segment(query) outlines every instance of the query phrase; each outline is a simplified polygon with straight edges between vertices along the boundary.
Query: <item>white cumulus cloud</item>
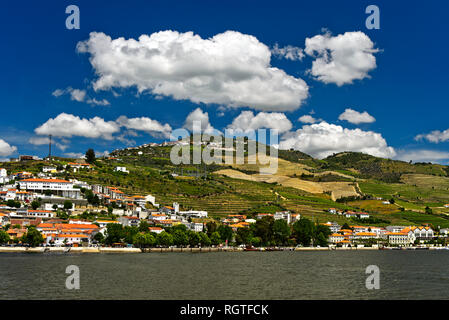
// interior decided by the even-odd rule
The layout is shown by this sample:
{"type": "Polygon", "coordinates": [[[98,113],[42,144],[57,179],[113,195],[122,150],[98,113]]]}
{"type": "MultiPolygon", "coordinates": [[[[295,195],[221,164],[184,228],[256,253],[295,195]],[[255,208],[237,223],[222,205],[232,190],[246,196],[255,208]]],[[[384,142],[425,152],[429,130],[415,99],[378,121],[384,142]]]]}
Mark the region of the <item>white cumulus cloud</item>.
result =
{"type": "Polygon", "coordinates": [[[306,38],[305,54],[315,57],[312,67],[309,71],[316,79],[325,83],[334,83],[339,86],[346,84],[351,84],[355,80],[360,80],[369,77],[368,73],[372,70],[376,68],[376,59],[374,54],[380,50],[374,48],[374,44],[368,36],[360,31],[357,32],[348,32],[333,37],[329,32],[322,35],[317,35],[311,38],[306,38]]]}
{"type": "Polygon", "coordinates": [[[298,117],[298,121],[303,123],[312,124],[316,122],[317,122],[317,118],[316,120],[313,116],[309,115],[304,115],[299,118],[298,117]]]}
{"type": "Polygon", "coordinates": [[[200,124],[201,132],[204,133],[212,135],[217,134],[219,134],[219,131],[212,127],[209,120],[209,116],[207,112],[203,112],[201,108],[197,108],[191,112],[186,118],[184,125],[184,128],[188,129],[192,134],[194,126],[195,125],[200,124]]]}
{"type": "Polygon", "coordinates": [[[66,89],[57,89],[52,92],[52,96],[59,97],[65,94],[69,94],[71,99],[71,100],[79,102],[85,102],[93,106],[98,105],[102,106],[106,106],[110,105],[109,101],[105,99],[102,99],[98,100],[95,98],[90,98],[87,94],[86,90],[79,89],[75,89],[71,87],[67,87],[66,89]]]}
{"type": "Polygon", "coordinates": [[[289,132],[283,135],[280,142],[280,149],[293,149],[301,151],[321,159],[326,157],[335,153],[347,151],[360,152],[366,153],[375,156],[391,158],[396,155],[394,148],[388,146],[381,134],[370,131],[365,131],[358,129],[349,129],[336,125],[324,122],[310,125],[306,125],[294,132],[289,132]]]}
{"type": "Polygon", "coordinates": [[[273,55],[280,58],[285,58],[285,59],[294,61],[301,60],[303,59],[305,55],[303,49],[298,47],[295,47],[290,45],[283,47],[279,47],[278,44],[275,44],[271,51],[272,51],[273,55]]]}
{"type": "Polygon", "coordinates": [[[146,117],[128,118],[125,116],[120,116],[116,121],[119,125],[127,128],[128,129],[147,132],[151,135],[156,136],[169,137],[172,130],[171,126],[168,124],[164,124],[164,125],[157,121],[146,117]]]}
{"type": "Polygon", "coordinates": [[[425,134],[420,134],[415,137],[415,140],[426,140],[433,143],[437,143],[449,141],[449,129],[443,131],[435,130],[429,133],[425,134]]]}
{"type": "Polygon", "coordinates": [[[285,114],[281,113],[272,113],[260,112],[256,115],[251,111],[244,111],[239,114],[227,128],[233,131],[245,132],[251,130],[255,131],[260,128],[271,129],[277,129],[279,133],[287,132],[292,129],[292,124],[285,114]]]}
{"type": "Polygon", "coordinates": [[[427,162],[438,163],[443,161],[441,160],[449,160],[449,152],[432,150],[398,150],[397,155],[395,159],[404,161],[423,162],[427,162]]]}
{"type": "Polygon", "coordinates": [[[88,40],[78,43],[77,48],[78,52],[89,53],[91,63],[98,77],[94,84],[94,90],[108,90],[114,87],[123,88],[136,86],[140,92],[147,91],[155,95],[168,96],[178,100],[189,100],[195,103],[214,103],[234,107],[248,107],[265,111],[284,111],[297,109],[308,96],[308,87],[304,80],[292,76],[281,70],[270,65],[271,55],[270,48],[253,36],[233,31],[227,31],[205,40],[192,32],[181,33],[176,31],[161,31],[148,35],[142,35],[137,39],[113,38],[103,33],[91,32],[88,40]]]}
{"type": "Polygon", "coordinates": [[[0,156],[8,156],[16,152],[17,151],[17,147],[16,146],[12,146],[8,143],[2,139],[0,139],[0,156]]]}
{"type": "Polygon", "coordinates": [[[338,120],[344,120],[354,124],[367,123],[371,123],[376,121],[376,119],[367,112],[365,111],[362,113],[352,109],[348,108],[339,116],[338,120]]]}
{"type": "Polygon", "coordinates": [[[106,121],[100,117],[96,117],[89,119],[83,118],[65,113],[61,113],[56,118],[51,118],[34,130],[37,135],[47,135],[51,134],[56,137],[63,137],[70,138],[74,136],[77,136],[89,138],[102,138],[108,140],[113,140],[112,134],[120,131],[119,125],[113,121],[106,121]]]}

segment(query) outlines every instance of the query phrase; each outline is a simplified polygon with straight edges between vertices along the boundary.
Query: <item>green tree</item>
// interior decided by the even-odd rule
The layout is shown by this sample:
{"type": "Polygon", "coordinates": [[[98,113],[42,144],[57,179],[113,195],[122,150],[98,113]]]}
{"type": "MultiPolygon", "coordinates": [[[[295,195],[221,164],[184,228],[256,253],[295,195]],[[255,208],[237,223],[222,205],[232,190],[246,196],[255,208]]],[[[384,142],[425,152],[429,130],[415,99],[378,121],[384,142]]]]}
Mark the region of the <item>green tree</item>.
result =
{"type": "Polygon", "coordinates": [[[232,228],[226,225],[220,225],[217,229],[217,231],[219,234],[223,242],[227,240],[228,240],[229,243],[232,240],[233,234],[232,228]]]}
{"type": "Polygon", "coordinates": [[[20,202],[19,202],[11,199],[7,201],[6,205],[9,207],[11,207],[20,208],[21,206],[20,202]]]}
{"type": "Polygon", "coordinates": [[[221,237],[219,233],[217,232],[213,232],[211,235],[210,239],[212,244],[213,245],[217,245],[221,243],[221,237]]]}
{"type": "Polygon", "coordinates": [[[124,232],[122,224],[110,223],[106,225],[106,236],[105,243],[109,245],[113,244],[114,243],[121,243],[124,237],[124,232]]]}
{"type": "Polygon", "coordinates": [[[259,247],[261,245],[262,241],[263,240],[259,237],[253,237],[251,240],[251,244],[256,247],[259,247]]]}
{"type": "Polygon", "coordinates": [[[135,235],[139,232],[138,228],[133,226],[125,226],[124,228],[123,226],[123,231],[124,241],[128,244],[132,244],[134,240],[135,235]]]}
{"type": "Polygon", "coordinates": [[[95,240],[100,243],[103,243],[105,239],[102,233],[100,232],[99,232],[95,234],[94,239],[95,240]]]}
{"type": "Polygon", "coordinates": [[[236,233],[235,240],[238,245],[242,244],[246,244],[247,245],[251,244],[251,239],[253,238],[253,234],[250,228],[239,228],[236,233]]]}
{"type": "Polygon", "coordinates": [[[170,233],[172,233],[176,231],[188,232],[187,231],[187,226],[184,224],[180,224],[176,225],[170,228],[170,233]]]}
{"type": "Polygon", "coordinates": [[[172,245],[173,245],[173,236],[169,233],[165,231],[159,233],[156,238],[156,244],[157,244],[164,247],[168,247],[172,245]]]}
{"type": "Polygon", "coordinates": [[[274,221],[273,228],[273,236],[276,243],[276,244],[281,245],[286,245],[291,234],[291,230],[286,220],[280,220],[282,219],[274,221]]]}
{"type": "Polygon", "coordinates": [[[211,245],[211,241],[207,234],[203,232],[200,232],[199,234],[200,240],[201,247],[202,246],[207,247],[211,245]]]}
{"type": "Polygon", "coordinates": [[[314,238],[314,244],[322,246],[327,246],[329,237],[332,233],[329,227],[325,225],[317,224],[315,227],[313,240],[314,238]]]}
{"type": "Polygon", "coordinates": [[[33,226],[32,226],[28,228],[27,232],[23,235],[21,239],[22,243],[24,243],[28,244],[33,247],[35,247],[43,243],[44,241],[44,239],[41,233],[33,226]]]}
{"type": "Polygon", "coordinates": [[[139,225],[139,232],[149,232],[149,228],[150,226],[148,222],[144,220],[142,220],[139,225]]]}
{"type": "Polygon", "coordinates": [[[188,241],[190,246],[193,247],[199,245],[201,240],[199,236],[196,232],[192,231],[188,231],[188,241]]]}
{"type": "Polygon", "coordinates": [[[65,200],[64,202],[64,206],[63,204],[65,210],[71,210],[73,207],[73,203],[71,201],[67,200],[65,200]]]}
{"type": "Polygon", "coordinates": [[[273,239],[273,232],[274,218],[271,216],[267,216],[260,219],[254,224],[254,235],[261,238],[262,244],[268,245],[272,243],[273,239]]]}
{"type": "Polygon", "coordinates": [[[172,233],[173,237],[173,241],[174,245],[178,246],[183,247],[187,246],[189,242],[189,238],[186,232],[180,229],[177,229],[172,233]]]}
{"type": "Polygon", "coordinates": [[[41,205],[41,203],[39,201],[35,200],[33,202],[32,200],[31,206],[33,210],[37,210],[41,205]]]}
{"type": "Polygon", "coordinates": [[[211,237],[212,233],[215,233],[213,232],[217,231],[217,224],[213,221],[211,221],[207,223],[206,226],[207,231],[206,231],[208,236],[211,237]]]}
{"type": "Polygon", "coordinates": [[[433,213],[432,209],[427,206],[426,205],[425,212],[427,214],[432,214],[433,213]]]}
{"type": "Polygon", "coordinates": [[[95,153],[93,149],[88,149],[86,152],[85,157],[86,155],[86,162],[92,164],[94,163],[96,158],[95,153]]]}
{"type": "Polygon", "coordinates": [[[144,233],[140,232],[135,235],[134,238],[133,244],[138,247],[143,248],[154,246],[156,242],[156,239],[152,234],[148,233],[144,233]]]}
{"type": "Polygon", "coordinates": [[[5,244],[9,242],[10,241],[10,237],[8,233],[6,231],[2,230],[0,230],[0,244],[5,244]]]}
{"type": "Polygon", "coordinates": [[[314,226],[311,220],[310,220],[306,218],[301,218],[301,219],[293,224],[293,228],[294,234],[298,243],[304,246],[310,246],[312,238],[314,234],[314,226]]]}

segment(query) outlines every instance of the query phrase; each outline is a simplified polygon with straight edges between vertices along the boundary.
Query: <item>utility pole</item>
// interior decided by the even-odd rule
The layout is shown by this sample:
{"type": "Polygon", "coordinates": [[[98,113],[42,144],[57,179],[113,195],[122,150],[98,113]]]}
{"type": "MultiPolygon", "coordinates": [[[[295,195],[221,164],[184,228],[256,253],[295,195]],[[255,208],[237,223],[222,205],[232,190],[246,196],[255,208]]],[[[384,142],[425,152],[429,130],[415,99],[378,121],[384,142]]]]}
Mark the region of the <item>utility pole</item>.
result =
{"type": "Polygon", "coordinates": [[[52,136],[50,133],[49,138],[49,157],[48,155],[49,161],[51,161],[51,148],[52,140],[52,136]]]}

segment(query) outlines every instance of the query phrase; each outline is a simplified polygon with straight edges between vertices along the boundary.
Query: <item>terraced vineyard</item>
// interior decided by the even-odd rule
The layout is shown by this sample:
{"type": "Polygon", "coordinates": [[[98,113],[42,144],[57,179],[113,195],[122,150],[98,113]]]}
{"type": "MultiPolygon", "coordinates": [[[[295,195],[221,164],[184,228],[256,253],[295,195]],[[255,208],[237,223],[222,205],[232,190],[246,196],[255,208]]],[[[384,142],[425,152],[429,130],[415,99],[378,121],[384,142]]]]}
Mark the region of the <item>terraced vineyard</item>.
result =
{"type": "MultiPolygon", "coordinates": [[[[322,160],[314,159],[300,152],[284,150],[280,154],[278,171],[271,175],[260,175],[258,164],[231,165],[190,165],[174,166],[169,159],[171,147],[154,147],[146,146],[139,149],[119,150],[114,152],[115,159],[97,159],[93,171],[80,171],[75,173],[68,169],[56,176],[66,179],[74,178],[93,184],[118,187],[128,195],[151,194],[156,197],[156,202],[162,205],[171,205],[177,201],[184,210],[191,209],[208,211],[209,216],[218,218],[231,214],[241,214],[254,215],[258,213],[273,213],[277,211],[289,210],[320,222],[335,221],[339,223],[352,222],[342,216],[332,215],[327,212],[329,208],[337,208],[341,210],[368,211],[372,217],[403,225],[430,223],[442,226],[449,226],[449,209],[443,206],[449,202],[449,167],[440,165],[426,164],[412,164],[405,162],[378,158],[358,153],[341,153],[322,160]],[[129,171],[129,175],[114,171],[115,166],[125,166],[129,171]],[[394,204],[384,204],[383,201],[394,199],[394,204]]],[[[36,174],[48,163],[43,161],[18,162],[1,164],[10,172],[30,171],[36,174]]],[[[61,166],[75,160],[59,158],[53,161],[53,165],[61,166]]]]}

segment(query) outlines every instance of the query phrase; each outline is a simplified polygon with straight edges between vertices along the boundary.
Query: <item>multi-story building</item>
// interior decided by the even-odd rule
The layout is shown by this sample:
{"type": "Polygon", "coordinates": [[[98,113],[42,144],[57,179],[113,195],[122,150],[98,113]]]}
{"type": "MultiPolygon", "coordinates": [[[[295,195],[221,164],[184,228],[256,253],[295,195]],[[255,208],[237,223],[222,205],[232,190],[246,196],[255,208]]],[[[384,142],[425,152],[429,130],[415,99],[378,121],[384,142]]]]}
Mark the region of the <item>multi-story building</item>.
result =
{"type": "Polygon", "coordinates": [[[338,233],[336,232],[340,231],[341,227],[338,223],[334,222],[329,222],[321,224],[326,226],[329,227],[329,228],[332,233],[338,233]]]}
{"type": "Polygon", "coordinates": [[[179,211],[179,214],[182,216],[192,217],[199,218],[207,218],[208,216],[208,212],[206,211],[202,211],[190,210],[188,211],[179,211]]]}
{"type": "Polygon", "coordinates": [[[123,217],[119,217],[118,220],[123,226],[139,226],[140,222],[140,220],[138,217],[122,216],[123,217]]]}
{"type": "Polygon", "coordinates": [[[422,241],[428,240],[432,240],[434,236],[434,232],[432,228],[428,227],[421,226],[419,227],[411,227],[405,228],[400,232],[407,233],[411,238],[412,234],[417,240],[424,240],[422,241]]]}
{"type": "Polygon", "coordinates": [[[388,241],[389,244],[398,245],[408,245],[412,244],[415,240],[415,239],[414,235],[403,232],[388,232],[386,234],[388,241]]]}
{"type": "Polygon", "coordinates": [[[64,197],[70,198],[77,199],[81,198],[81,193],[80,189],[75,188],[73,183],[69,181],[60,179],[25,179],[18,182],[21,190],[25,190],[30,191],[42,193],[49,191],[57,195],[64,197]]]}
{"type": "Polygon", "coordinates": [[[362,240],[373,239],[377,238],[377,234],[373,232],[358,232],[353,235],[353,239],[355,240],[356,239],[362,240]]]}
{"type": "Polygon", "coordinates": [[[340,243],[341,241],[345,240],[345,238],[342,234],[336,233],[332,233],[334,234],[331,234],[329,238],[329,242],[330,242],[334,244],[340,243]]]}

